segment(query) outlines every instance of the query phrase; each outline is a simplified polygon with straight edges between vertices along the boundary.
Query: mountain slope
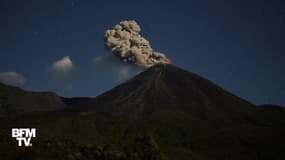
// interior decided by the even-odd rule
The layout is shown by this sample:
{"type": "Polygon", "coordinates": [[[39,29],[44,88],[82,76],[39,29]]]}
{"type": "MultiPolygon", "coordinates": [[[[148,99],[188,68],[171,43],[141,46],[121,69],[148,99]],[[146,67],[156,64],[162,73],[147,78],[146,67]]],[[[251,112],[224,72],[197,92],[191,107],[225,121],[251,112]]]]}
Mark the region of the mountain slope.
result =
{"type": "Polygon", "coordinates": [[[66,106],[65,105],[59,96],[58,97],[55,93],[49,92],[35,92],[25,91],[17,87],[15,87],[7,85],[0,83],[0,116],[16,115],[33,112],[38,111],[45,111],[62,109],[66,106]]]}
{"type": "Polygon", "coordinates": [[[171,65],[158,65],[149,69],[126,82],[95,98],[80,102],[70,107],[75,110],[85,114],[95,112],[106,112],[119,117],[130,119],[134,122],[127,129],[124,134],[124,139],[131,139],[134,133],[145,131],[149,132],[153,135],[164,152],[171,159],[187,159],[191,158],[196,159],[283,159],[282,146],[285,142],[284,136],[285,132],[285,113],[283,108],[273,112],[263,107],[259,107],[230,93],[206,79],[194,74],[171,65]]]}
{"type": "Polygon", "coordinates": [[[118,115],[138,117],[147,116],[158,111],[179,111],[189,113],[202,118],[245,118],[237,116],[246,116],[256,109],[256,106],[236,96],[235,96],[209,81],[197,75],[171,65],[157,65],[138,75],[132,79],[99,96],[94,99],[83,101],[71,107],[84,111],[88,110],[90,111],[94,110],[112,113],[118,115]]]}

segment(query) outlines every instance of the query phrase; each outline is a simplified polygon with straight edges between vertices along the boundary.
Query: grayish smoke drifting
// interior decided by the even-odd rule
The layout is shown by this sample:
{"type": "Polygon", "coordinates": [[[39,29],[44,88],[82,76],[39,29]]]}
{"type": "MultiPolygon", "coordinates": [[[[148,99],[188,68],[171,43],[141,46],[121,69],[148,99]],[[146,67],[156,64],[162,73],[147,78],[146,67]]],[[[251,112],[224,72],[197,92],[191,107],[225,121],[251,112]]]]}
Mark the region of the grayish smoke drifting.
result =
{"type": "Polygon", "coordinates": [[[147,68],[160,63],[164,63],[168,64],[171,63],[169,59],[162,53],[154,51],[151,47],[148,40],[147,40],[139,34],[140,30],[141,30],[139,25],[134,20],[131,20],[127,21],[122,21],[118,24],[113,27],[112,29],[106,30],[104,38],[105,38],[105,44],[107,48],[111,50],[113,54],[114,54],[118,57],[125,62],[134,63],[140,66],[146,67],[147,68]]]}

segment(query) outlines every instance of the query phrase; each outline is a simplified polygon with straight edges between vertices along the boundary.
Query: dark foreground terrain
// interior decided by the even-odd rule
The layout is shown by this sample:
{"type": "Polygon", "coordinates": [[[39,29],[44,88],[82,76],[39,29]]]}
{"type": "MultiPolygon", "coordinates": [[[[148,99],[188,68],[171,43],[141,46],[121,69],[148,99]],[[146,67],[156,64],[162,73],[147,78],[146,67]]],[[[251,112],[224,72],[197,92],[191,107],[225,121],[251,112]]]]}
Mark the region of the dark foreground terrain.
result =
{"type": "Polygon", "coordinates": [[[77,98],[73,99],[61,98],[52,92],[41,93],[27,92],[15,87],[0,84],[0,111],[1,115],[0,124],[0,160],[7,160],[20,159],[63,160],[162,160],[166,159],[171,160],[284,160],[285,128],[285,113],[283,108],[275,106],[257,106],[237,97],[205,79],[197,75],[170,65],[156,65],[126,82],[95,98],[77,98]],[[33,147],[18,147],[15,139],[11,137],[11,128],[37,128],[37,137],[32,139],[33,147]]]}

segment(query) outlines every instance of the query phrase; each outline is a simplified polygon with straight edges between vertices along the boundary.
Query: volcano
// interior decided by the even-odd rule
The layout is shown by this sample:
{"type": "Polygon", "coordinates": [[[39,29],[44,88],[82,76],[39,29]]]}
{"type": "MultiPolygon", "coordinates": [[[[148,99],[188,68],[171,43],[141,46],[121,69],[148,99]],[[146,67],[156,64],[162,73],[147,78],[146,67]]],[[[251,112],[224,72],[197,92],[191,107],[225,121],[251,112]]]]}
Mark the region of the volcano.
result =
{"type": "Polygon", "coordinates": [[[244,121],[253,117],[263,109],[245,100],[234,95],[208,80],[198,75],[179,68],[173,65],[161,64],[150,68],[126,82],[95,98],[82,101],[70,106],[71,108],[83,112],[88,112],[97,111],[111,113],[117,116],[136,118],[148,117],[158,112],[164,111],[183,112],[202,119],[221,120],[227,121],[236,120],[244,121]]]}
{"type": "MultiPolygon", "coordinates": [[[[63,103],[65,107],[55,110],[31,112],[27,115],[0,118],[1,127],[0,132],[0,150],[1,159],[65,159],[72,160],[76,159],[99,160],[105,159],[120,160],[164,160],[168,159],[177,160],[211,160],[215,159],[224,160],[251,160],[255,159],[262,160],[274,159],[278,160],[285,159],[283,151],[285,140],[285,113],[284,108],[270,105],[258,106],[236,96],[208,80],[198,75],[169,64],[160,64],[152,67],[107,92],[94,98],[64,98],[54,95],[63,101],[52,104],[63,103]],[[38,138],[34,140],[32,149],[19,149],[11,139],[10,128],[23,127],[35,127],[38,131],[38,138]],[[9,137],[6,139],[1,137],[9,137]]],[[[13,96],[12,90],[8,94],[13,96]]],[[[20,94],[15,94],[17,99],[20,94]]],[[[21,109],[26,108],[22,104],[21,109]]]]}

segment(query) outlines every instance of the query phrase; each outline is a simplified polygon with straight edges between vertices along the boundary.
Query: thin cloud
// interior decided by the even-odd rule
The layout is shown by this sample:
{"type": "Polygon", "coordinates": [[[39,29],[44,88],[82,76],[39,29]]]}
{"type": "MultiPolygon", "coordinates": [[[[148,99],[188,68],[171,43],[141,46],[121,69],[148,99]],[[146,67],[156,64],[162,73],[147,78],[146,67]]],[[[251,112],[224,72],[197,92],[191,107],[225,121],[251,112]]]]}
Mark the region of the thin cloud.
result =
{"type": "Polygon", "coordinates": [[[95,64],[99,64],[103,62],[104,62],[105,59],[104,56],[99,56],[95,58],[94,57],[94,62],[95,64]]]}
{"type": "Polygon", "coordinates": [[[22,85],[27,81],[25,77],[23,75],[16,72],[1,72],[0,75],[0,82],[7,84],[16,85],[22,85]]]}
{"type": "Polygon", "coordinates": [[[54,62],[51,67],[52,71],[54,71],[56,73],[60,74],[64,74],[72,72],[74,70],[75,66],[69,56],[66,56],[54,62]]]}
{"type": "Polygon", "coordinates": [[[107,55],[105,56],[99,56],[95,58],[94,57],[93,63],[94,63],[97,74],[101,74],[108,73],[113,75],[114,77],[115,78],[121,81],[121,80],[125,80],[131,77],[135,74],[143,70],[139,67],[128,63],[125,63],[117,59],[115,56],[111,55],[107,55]]]}

